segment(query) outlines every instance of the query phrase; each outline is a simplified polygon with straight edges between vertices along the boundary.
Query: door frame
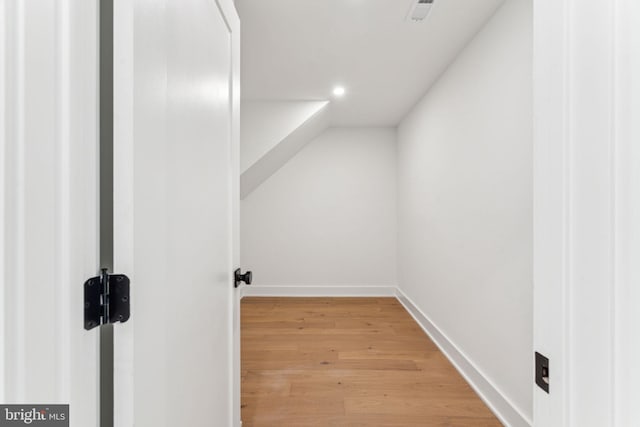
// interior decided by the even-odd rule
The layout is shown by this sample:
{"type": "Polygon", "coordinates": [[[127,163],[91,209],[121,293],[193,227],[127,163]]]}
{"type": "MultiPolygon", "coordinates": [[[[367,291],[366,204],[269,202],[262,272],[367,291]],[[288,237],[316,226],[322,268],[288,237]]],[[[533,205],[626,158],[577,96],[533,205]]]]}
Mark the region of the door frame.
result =
{"type": "Polygon", "coordinates": [[[640,379],[639,370],[631,363],[640,356],[638,332],[640,299],[637,283],[640,279],[640,156],[639,142],[640,88],[631,78],[640,72],[640,32],[637,24],[640,19],[640,7],[631,0],[613,0],[605,3],[595,0],[533,0],[534,12],[534,349],[550,358],[550,394],[534,386],[534,424],[541,426],[571,426],[632,425],[640,419],[640,413],[633,406],[640,396],[633,387],[640,379]]]}

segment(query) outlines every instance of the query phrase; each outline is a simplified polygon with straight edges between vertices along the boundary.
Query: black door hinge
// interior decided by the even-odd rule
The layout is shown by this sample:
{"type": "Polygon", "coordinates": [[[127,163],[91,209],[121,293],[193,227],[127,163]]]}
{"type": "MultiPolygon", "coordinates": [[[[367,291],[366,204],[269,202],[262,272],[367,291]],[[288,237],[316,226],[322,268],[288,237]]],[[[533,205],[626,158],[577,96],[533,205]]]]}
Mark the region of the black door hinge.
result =
{"type": "Polygon", "coordinates": [[[126,275],[116,274],[109,274],[107,269],[102,269],[100,276],[94,277],[87,280],[84,284],[84,329],[89,330],[101,325],[118,322],[124,323],[130,318],[130,280],[126,275]]]}

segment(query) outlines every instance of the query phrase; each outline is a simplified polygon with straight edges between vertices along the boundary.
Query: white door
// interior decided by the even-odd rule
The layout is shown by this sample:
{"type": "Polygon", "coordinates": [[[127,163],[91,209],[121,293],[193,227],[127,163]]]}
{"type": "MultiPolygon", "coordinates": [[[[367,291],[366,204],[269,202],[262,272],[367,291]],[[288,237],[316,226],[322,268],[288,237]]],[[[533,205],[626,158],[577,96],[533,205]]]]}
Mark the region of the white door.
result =
{"type": "Polygon", "coordinates": [[[114,270],[131,278],[131,320],[114,328],[115,427],[229,426],[239,424],[237,329],[237,303],[233,283],[233,270],[237,263],[238,137],[238,86],[239,22],[231,0],[115,0],[114,10],[114,270]]]}
{"type": "Polygon", "coordinates": [[[0,5],[0,359],[0,403],[39,404],[70,404],[71,427],[96,427],[98,422],[98,332],[84,330],[83,282],[98,272],[98,79],[98,10],[96,0],[70,1],[45,1],[1,0],[0,5]]]}
{"type": "Polygon", "coordinates": [[[640,262],[640,113],[640,3],[634,0],[613,0],[605,3],[595,0],[534,0],[534,349],[549,358],[549,393],[534,385],[534,424],[543,427],[640,426],[640,368],[637,362],[640,358],[640,262]]]}

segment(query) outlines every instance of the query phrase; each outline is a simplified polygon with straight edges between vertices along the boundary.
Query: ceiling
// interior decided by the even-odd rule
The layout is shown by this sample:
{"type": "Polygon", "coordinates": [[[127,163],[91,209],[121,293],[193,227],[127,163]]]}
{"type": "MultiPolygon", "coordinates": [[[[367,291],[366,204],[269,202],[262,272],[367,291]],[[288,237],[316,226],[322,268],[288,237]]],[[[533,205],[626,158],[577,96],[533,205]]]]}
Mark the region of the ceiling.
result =
{"type": "Polygon", "coordinates": [[[330,100],[331,123],[336,126],[395,126],[428,89],[462,49],[492,15],[503,0],[437,0],[426,20],[416,23],[405,20],[414,0],[236,0],[242,28],[242,99],[275,100],[330,100]],[[331,92],[335,84],[346,87],[346,94],[341,98],[333,98],[331,92]]]}

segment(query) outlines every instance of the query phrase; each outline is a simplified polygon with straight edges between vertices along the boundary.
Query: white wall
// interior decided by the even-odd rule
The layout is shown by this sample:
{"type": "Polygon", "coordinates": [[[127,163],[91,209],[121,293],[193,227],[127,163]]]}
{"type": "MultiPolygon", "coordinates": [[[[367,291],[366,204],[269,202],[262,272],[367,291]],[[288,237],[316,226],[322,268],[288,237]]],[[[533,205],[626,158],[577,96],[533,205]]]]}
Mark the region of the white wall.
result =
{"type": "Polygon", "coordinates": [[[242,169],[240,180],[240,196],[242,200],[265,181],[292,158],[310,142],[329,128],[328,101],[243,101],[242,139],[241,144],[242,161],[247,167],[242,169]]]}
{"type": "Polygon", "coordinates": [[[302,124],[316,113],[327,105],[328,101],[269,101],[243,100],[241,104],[241,113],[242,117],[241,126],[241,172],[245,172],[253,164],[302,124]]]}
{"type": "Polygon", "coordinates": [[[396,149],[395,128],[331,128],[311,142],[285,165],[241,202],[241,255],[243,268],[254,271],[254,286],[267,285],[343,285],[396,286],[396,149]]]}
{"type": "Polygon", "coordinates": [[[419,103],[401,123],[398,129],[398,208],[399,222],[398,251],[400,288],[525,417],[530,419],[532,410],[532,73],[532,6],[530,0],[508,0],[419,103]]]}

